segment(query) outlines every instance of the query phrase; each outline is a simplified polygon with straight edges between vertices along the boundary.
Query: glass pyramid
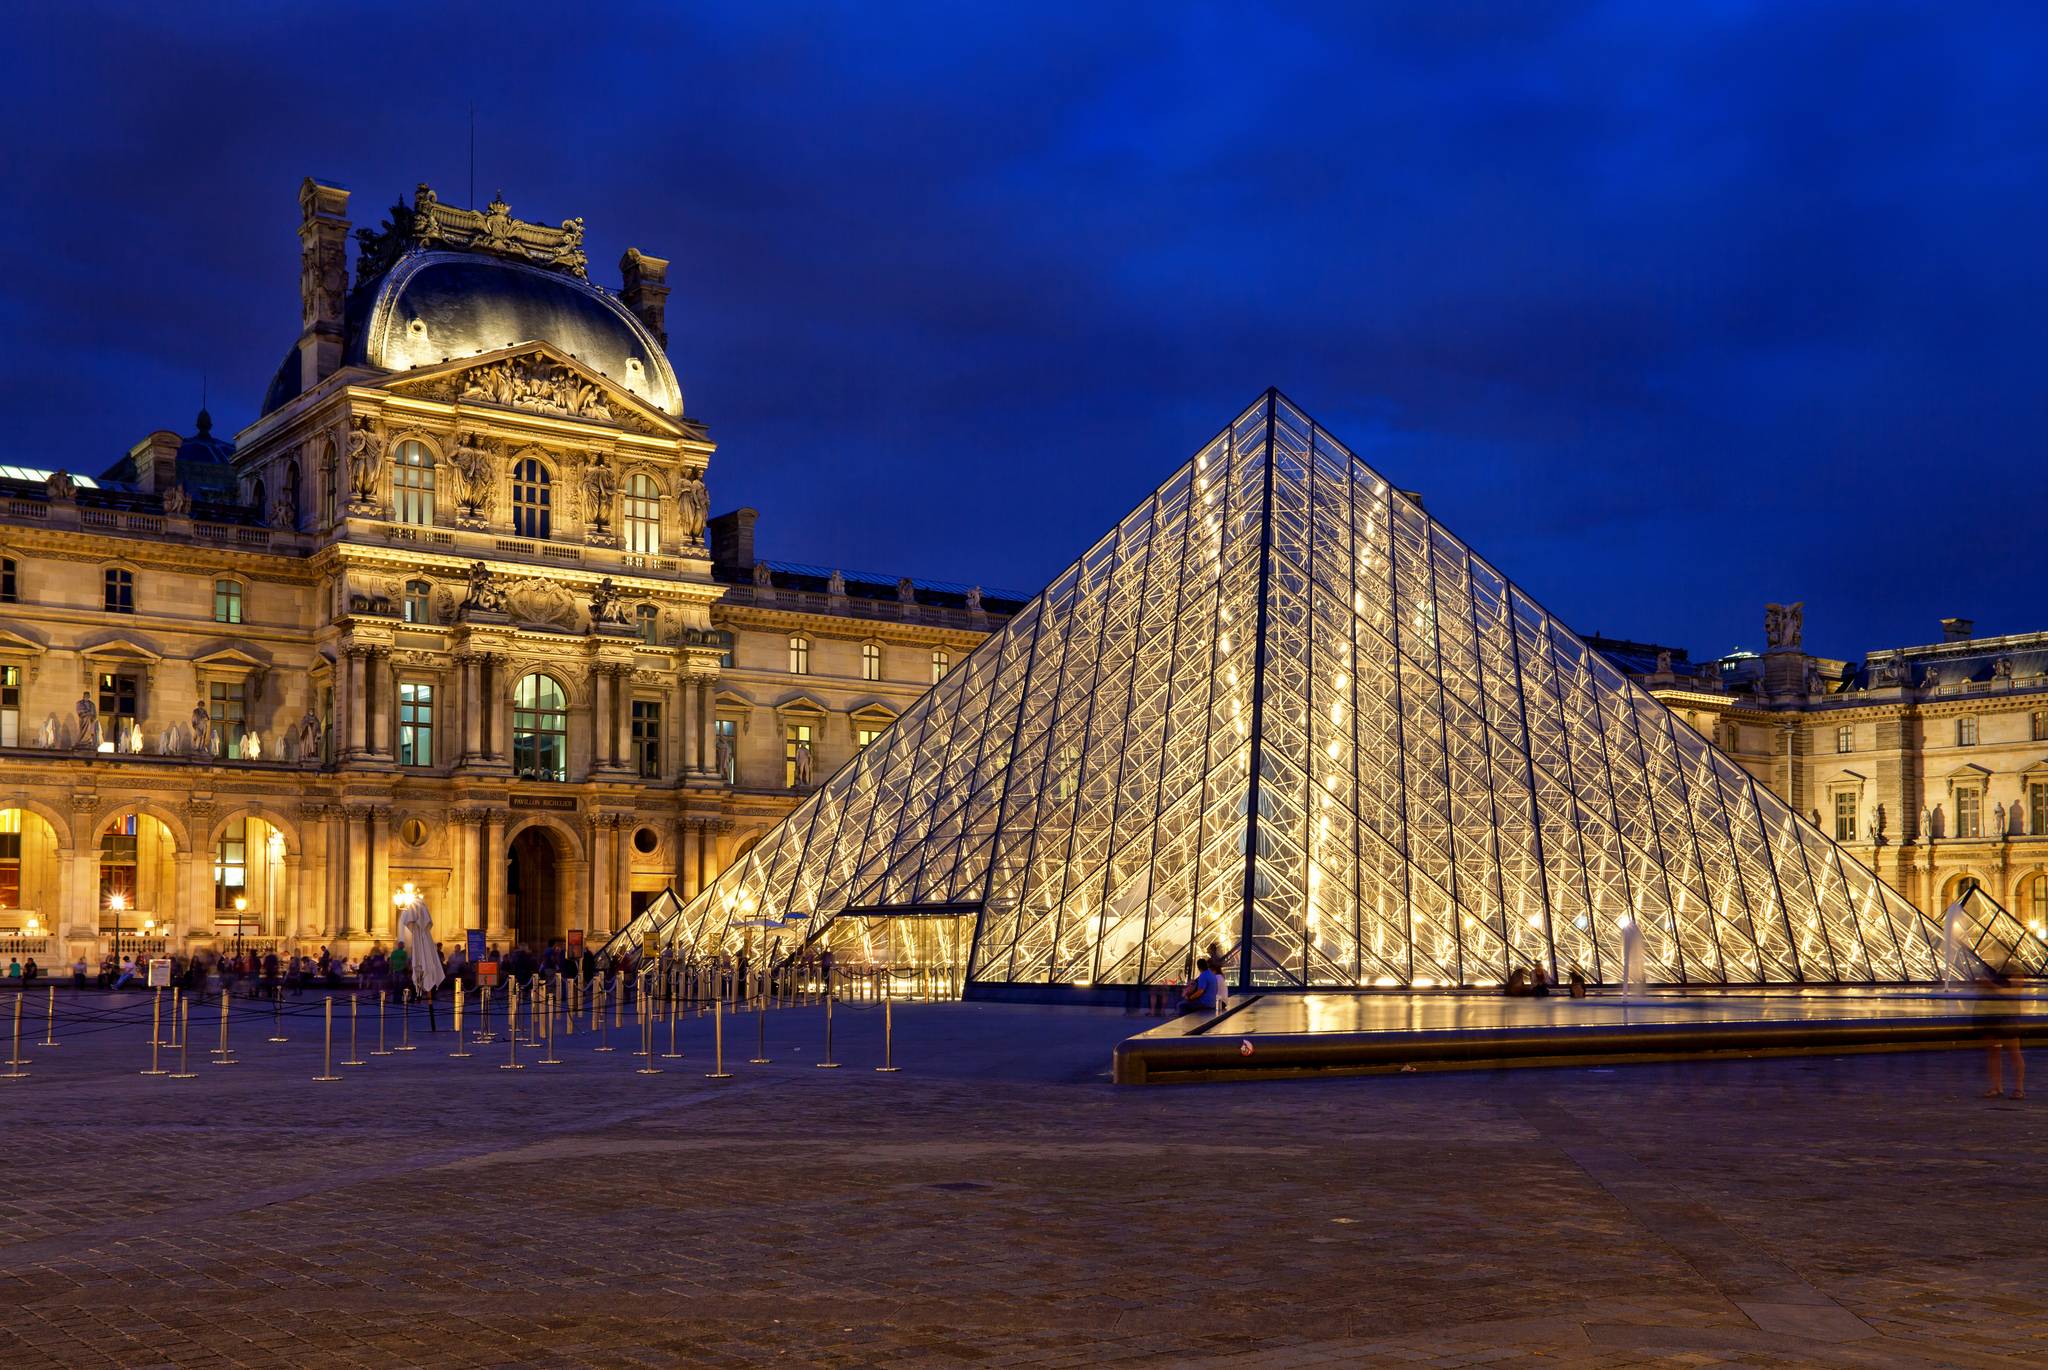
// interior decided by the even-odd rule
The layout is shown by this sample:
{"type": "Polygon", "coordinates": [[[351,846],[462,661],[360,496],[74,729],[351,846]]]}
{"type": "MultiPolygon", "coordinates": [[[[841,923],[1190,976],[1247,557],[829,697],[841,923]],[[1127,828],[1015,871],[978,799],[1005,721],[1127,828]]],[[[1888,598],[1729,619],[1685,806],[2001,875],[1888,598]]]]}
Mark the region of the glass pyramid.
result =
{"type": "MultiPolygon", "coordinates": [[[[1212,943],[1223,949],[1233,981],[1248,987],[1446,986],[1498,984],[1516,967],[1618,982],[1625,923],[1640,927],[1649,981],[1691,984],[1832,983],[1939,979],[1941,929],[1618,670],[1278,394],[1269,391],[696,899],[625,931],[706,952],[770,940],[817,943],[890,914],[972,918],[970,984],[1123,985],[1180,979],[1212,943]]],[[[1968,910],[1967,945],[2040,971],[2044,948],[2001,909],[1968,910]]]]}

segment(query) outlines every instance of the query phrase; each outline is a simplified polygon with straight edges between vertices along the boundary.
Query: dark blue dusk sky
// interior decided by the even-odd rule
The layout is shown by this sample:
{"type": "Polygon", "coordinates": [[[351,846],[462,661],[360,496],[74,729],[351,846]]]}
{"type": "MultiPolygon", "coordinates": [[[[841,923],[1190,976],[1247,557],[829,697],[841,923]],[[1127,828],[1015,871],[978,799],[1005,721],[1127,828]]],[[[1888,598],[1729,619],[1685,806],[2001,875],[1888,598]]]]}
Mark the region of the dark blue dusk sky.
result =
{"type": "Polygon", "coordinates": [[[1039,586],[1267,384],[1277,385],[1575,627],[1717,651],[1760,644],[1764,601],[1804,598],[1809,649],[1836,656],[1938,637],[1939,616],[1972,615],[1985,633],[2043,629],[2043,347],[2047,22],[2039,5],[1787,3],[1200,5],[486,5],[15,5],[0,66],[0,340],[4,462],[97,472],[153,427],[190,429],[205,372],[218,426],[243,427],[297,328],[297,184],[309,172],[350,186],[361,225],[425,178],[454,203],[468,200],[468,107],[477,106],[477,198],[502,189],[517,215],[587,218],[594,278],[612,286],[626,245],[672,258],[671,351],[692,412],[721,444],[709,478],[716,508],[757,505],[765,556],[1029,589],[1039,586]]]}

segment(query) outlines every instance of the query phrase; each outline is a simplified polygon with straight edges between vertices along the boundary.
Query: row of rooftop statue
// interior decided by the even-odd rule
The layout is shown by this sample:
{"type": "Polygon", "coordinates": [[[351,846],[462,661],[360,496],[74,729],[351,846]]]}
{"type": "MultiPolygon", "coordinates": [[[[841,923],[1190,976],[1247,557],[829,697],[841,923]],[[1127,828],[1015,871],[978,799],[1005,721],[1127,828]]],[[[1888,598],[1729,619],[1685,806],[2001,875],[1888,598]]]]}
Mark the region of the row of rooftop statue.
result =
{"type": "MultiPolygon", "coordinates": [[[[160,756],[216,756],[217,726],[204,699],[195,702],[187,724],[171,723],[157,733],[154,747],[149,746],[139,720],[126,715],[116,716],[109,727],[88,692],[74,704],[74,720],[68,724],[53,713],[47,715],[33,742],[43,750],[137,753],[151,752],[160,756]]],[[[258,730],[245,730],[227,744],[231,756],[244,760],[273,759],[311,764],[321,759],[324,728],[318,716],[309,709],[295,726],[282,731],[267,749],[258,730]]]]}

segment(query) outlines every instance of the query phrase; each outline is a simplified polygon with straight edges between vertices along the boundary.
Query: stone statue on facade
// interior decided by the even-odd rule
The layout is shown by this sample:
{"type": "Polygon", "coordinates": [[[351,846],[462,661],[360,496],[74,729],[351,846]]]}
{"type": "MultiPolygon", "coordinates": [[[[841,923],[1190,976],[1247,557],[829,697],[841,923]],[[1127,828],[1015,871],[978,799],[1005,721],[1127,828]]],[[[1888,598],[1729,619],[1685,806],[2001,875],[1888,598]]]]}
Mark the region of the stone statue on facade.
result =
{"type": "Polygon", "coordinates": [[[495,582],[492,572],[484,562],[478,561],[471,566],[467,579],[467,593],[458,612],[463,615],[471,612],[504,613],[504,593],[495,582]]]}
{"type": "Polygon", "coordinates": [[[38,732],[37,745],[43,750],[53,750],[58,748],[59,744],[60,725],[55,714],[50,712],[38,732]]]}
{"type": "Polygon", "coordinates": [[[1874,838],[1881,843],[1885,839],[1887,818],[1886,806],[1882,803],[1878,803],[1875,808],[1872,823],[1874,838]]]}
{"type": "Polygon", "coordinates": [[[347,441],[348,480],[351,499],[358,504],[375,504],[379,488],[380,462],[371,421],[367,416],[352,419],[347,441]]]}
{"type": "Polygon", "coordinates": [[[796,743],[794,763],[795,784],[797,788],[809,789],[812,785],[814,764],[811,743],[807,740],[800,740],[796,743]]]}
{"type": "Polygon", "coordinates": [[[736,782],[733,747],[730,735],[722,730],[716,733],[716,763],[718,772],[729,784],[736,782]]]}
{"type": "Polygon", "coordinates": [[[144,742],[143,731],[139,724],[128,719],[125,728],[125,737],[126,745],[125,750],[131,754],[141,754],[144,750],[144,742]]]}
{"type": "Polygon", "coordinates": [[[678,484],[678,505],[684,541],[689,545],[701,545],[708,518],[709,500],[707,487],[699,474],[691,471],[684,473],[678,484]]]}
{"type": "Polygon", "coordinates": [[[907,605],[912,605],[917,602],[915,588],[910,577],[900,577],[897,583],[897,599],[900,604],[907,605]]]}
{"type": "Polygon", "coordinates": [[[66,471],[59,470],[48,475],[44,481],[47,498],[54,503],[69,503],[75,500],[77,487],[74,478],[66,471]]]}
{"type": "Polygon", "coordinates": [[[595,588],[589,606],[590,615],[593,626],[611,624],[623,624],[628,621],[624,602],[610,577],[603,577],[595,588]]]}
{"type": "Polygon", "coordinates": [[[1931,665],[1924,671],[1921,684],[1923,689],[1930,690],[1936,689],[1940,683],[1940,668],[1931,665]]]}
{"type": "Polygon", "coordinates": [[[842,571],[834,569],[828,578],[827,591],[830,596],[844,598],[847,592],[846,581],[842,571]]]}
{"type": "Polygon", "coordinates": [[[202,698],[196,702],[190,716],[191,724],[190,750],[194,756],[210,755],[212,751],[212,723],[206,700],[202,698]]]}
{"type": "Polygon", "coordinates": [[[617,487],[616,474],[600,452],[593,456],[585,466],[582,475],[586,523],[594,530],[602,532],[610,526],[613,500],[617,487]]]}
{"type": "Polygon", "coordinates": [[[975,586],[966,591],[965,606],[968,612],[977,614],[985,612],[983,602],[983,593],[981,587],[975,586]]]}
{"type": "Polygon", "coordinates": [[[449,455],[448,463],[454,478],[454,494],[459,512],[472,516],[487,516],[495,503],[495,471],[491,453],[472,432],[463,434],[449,455]]]}
{"type": "Polygon", "coordinates": [[[1667,649],[1661,649],[1656,653],[1655,666],[1655,673],[1659,675],[1672,675],[1672,653],[1667,649]]]}
{"type": "Polygon", "coordinates": [[[757,561],[752,570],[752,582],[758,588],[771,588],[774,584],[772,571],[765,561],[757,561]]]}
{"type": "Polygon", "coordinates": [[[165,513],[173,515],[185,515],[189,513],[192,501],[188,490],[181,484],[175,484],[165,491],[162,500],[162,506],[165,513]]]}
{"type": "Polygon", "coordinates": [[[74,707],[77,723],[75,746],[81,750],[96,751],[101,739],[101,732],[95,704],[88,693],[84,693],[74,707]]]}
{"type": "Polygon", "coordinates": [[[2002,802],[1994,805],[1993,813],[1992,836],[2004,836],[2007,831],[2007,818],[2006,807],[2002,802]]]}
{"type": "Polygon", "coordinates": [[[1992,665],[1991,673],[1993,680],[2010,683],[2014,676],[2015,669],[2013,659],[2009,656],[2002,656],[1995,659],[1992,665]]]}
{"type": "Polygon", "coordinates": [[[319,762],[321,747],[321,725],[317,714],[309,708],[302,716],[297,726],[298,758],[301,764],[313,764],[319,762]]]}
{"type": "Polygon", "coordinates": [[[274,530],[291,531],[296,529],[297,512],[288,496],[279,495],[271,503],[268,518],[268,526],[274,530]]]}
{"type": "Polygon", "coordinates": [[[1765,625],[1767,649],[1798,649],[1803,643],[1803,600],[1790,605],[1766,604],[1765,625]]]}

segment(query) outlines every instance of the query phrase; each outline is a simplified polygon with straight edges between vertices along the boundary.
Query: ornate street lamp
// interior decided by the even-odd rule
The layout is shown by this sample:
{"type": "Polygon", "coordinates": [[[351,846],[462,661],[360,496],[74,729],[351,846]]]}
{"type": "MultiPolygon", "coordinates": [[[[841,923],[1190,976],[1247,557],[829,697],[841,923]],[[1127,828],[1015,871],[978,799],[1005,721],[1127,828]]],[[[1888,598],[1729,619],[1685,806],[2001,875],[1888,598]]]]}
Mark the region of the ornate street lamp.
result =
{"type": "Polygon", "coordinates": [[[266,893],[265,916],[271,919],[274,934],[279,933],[280,926],[274,901],[274,872],[284,850],[284,842],[281,833],[274,827],[270,829],[266,845],[268,858],[266,865],[266,893]]]}
{"type": "Polygon", "coordinates": [[[119,958],[120,915],[126,906],[125,896],[117,891],[109,894],[108,900],[110,909],[114,916],[114,926],[112,946],[112,953],[115,958],[119,958]]]}
{"type": "Polygon", "coordinates": [[[242,952],[243,933],[247,900],[245,896],[237,896],[234,901],[236,916],[237,934],[235,944],[235,955],[239,959],[242,952]]]}

